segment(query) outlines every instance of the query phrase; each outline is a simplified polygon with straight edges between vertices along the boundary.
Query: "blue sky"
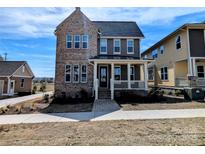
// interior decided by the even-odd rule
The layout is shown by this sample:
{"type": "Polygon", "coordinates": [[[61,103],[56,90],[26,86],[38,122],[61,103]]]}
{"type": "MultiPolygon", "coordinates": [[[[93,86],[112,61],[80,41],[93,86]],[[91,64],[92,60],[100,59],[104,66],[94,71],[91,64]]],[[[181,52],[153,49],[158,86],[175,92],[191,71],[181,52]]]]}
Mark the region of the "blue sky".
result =
{"type": "MultiPolygon", "coordinates": [[[[56,39],[54,33],[55,27],[72,12],[76,8],[0,8],[0,55],[3,55],[6,51],[8,54],[8,60],[26,60],[31,67],[36,77],[53,77],[55,72],[55,43],[56,39]]],[[[205,8],[81,8],[82,11],[92,20],[136,21],[146,38],[141,43],[141,51],[146,49],[165,36],[180,26],[185,23],[201,22],[205,20],[205,8]]]]}

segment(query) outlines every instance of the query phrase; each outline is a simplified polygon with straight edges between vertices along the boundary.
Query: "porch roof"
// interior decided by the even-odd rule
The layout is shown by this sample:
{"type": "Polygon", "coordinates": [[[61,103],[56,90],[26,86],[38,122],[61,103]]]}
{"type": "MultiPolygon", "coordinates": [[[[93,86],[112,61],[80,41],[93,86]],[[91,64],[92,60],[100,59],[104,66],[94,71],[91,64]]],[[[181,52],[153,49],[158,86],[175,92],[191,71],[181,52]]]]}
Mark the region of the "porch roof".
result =
{"type": "Polygon", "coordinates": [[[143,64],[147,62],[151,62],[154,60],[145,60],[141,59],[138,57],[128,56],[112,55],[100,55],[89,59],[90,62],[108,63],[115,63],[113,62],[118,63],[118,62],[123,63],[130,63],[143,64]]]}

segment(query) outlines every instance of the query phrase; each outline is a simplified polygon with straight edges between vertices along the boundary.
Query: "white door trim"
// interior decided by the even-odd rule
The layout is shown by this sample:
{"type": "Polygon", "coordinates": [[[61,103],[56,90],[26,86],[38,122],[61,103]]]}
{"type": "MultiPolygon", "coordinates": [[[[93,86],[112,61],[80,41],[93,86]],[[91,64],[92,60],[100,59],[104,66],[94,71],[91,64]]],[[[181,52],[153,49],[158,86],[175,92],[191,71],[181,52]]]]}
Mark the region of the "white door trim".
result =
{"type": "Polygon", "coordinates": [[[109,66],[108,68],[108,64],[102,64],[100,65],[99,66],[99,70],[98,74],[99,80],[99,88],[100,86],[100,78],[101,72],[100,71],[101,67],[106,67],[107,69],[107,73],[106,71],[107,75],[107,88],[110,86],[108,86],[109,84],[109,80],[108,82],[109,77],[108,76],[109,75],[108,72],[109,74],[108,70],[109,66]]]}
{"type": "Polygon", "coordinates": [[[0,80],[1,83],[2,81],[2,95],[4,92],[4,80],[0,80]]]}
{"type": "Polygon", "coordinates": [[[13,95],[15,90],[15,80],[11,80],[10,83],[9,87],[10,85],[9,90],[9,94],[13,95]],[[11,91],[11,82],[13,82],[13,91],[11,91]]]}

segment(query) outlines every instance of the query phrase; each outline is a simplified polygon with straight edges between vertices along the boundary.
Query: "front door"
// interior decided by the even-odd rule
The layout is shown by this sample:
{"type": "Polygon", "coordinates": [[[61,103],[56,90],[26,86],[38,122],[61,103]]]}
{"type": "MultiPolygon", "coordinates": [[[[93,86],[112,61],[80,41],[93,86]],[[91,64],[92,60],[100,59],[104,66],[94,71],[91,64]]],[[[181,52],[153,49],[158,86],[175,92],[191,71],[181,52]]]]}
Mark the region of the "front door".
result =
{"type": "Polygon", "coordinates": [[[12,80],[10,82],[10,92],[9,92],[12,96],[14,94],[15,82],[16,81],[12,80]]]}
{"type": "Polygon", "coordinates": [[[100,66],[100,87],[107,87],[107,66],[100,66]]]}

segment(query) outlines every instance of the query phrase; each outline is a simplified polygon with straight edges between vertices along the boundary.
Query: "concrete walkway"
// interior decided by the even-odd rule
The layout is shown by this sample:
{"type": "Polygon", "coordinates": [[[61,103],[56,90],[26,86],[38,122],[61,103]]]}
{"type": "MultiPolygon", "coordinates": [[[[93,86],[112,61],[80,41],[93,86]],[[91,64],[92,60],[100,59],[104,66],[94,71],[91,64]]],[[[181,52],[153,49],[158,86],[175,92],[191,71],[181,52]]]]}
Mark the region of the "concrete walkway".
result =
{"type": "Polygon", "coordinates": [[[136,120],[157,119],[167,119],[184,118],[188,118],[205,117],[205,109],[179,109],[175,110],[151,110],[131,111],[124,111],[120,110],[113,112],[89,112],[69,113],[62,113],[42,114],[32,114],[12,115],[1,115],[0,118],[0,124],[11,124],[30,123],[34,123],[55,122],[68,122],[87,121],[91,121],[112,120],[136,120]]]}
{"type": "Polygon", "coordinates": [[[94,102],[92,111],[95,112],[113,112],[119,110],[120,110],[120,106],[113,100],[107,99],[97,99],[99,100],[95,100],[94,102]]]}
{"type": "Polygon", "coordinates": [[[44,96],[45,94],[49,94],[49,95],[53,94],[52,90],[51,92],[48,92],[36,94],[25,96],[13,98],[6,99],[0,100],[0,108],[3,107],[10,105],[18,104],[19,103],[30,100],[44,96]]]}

